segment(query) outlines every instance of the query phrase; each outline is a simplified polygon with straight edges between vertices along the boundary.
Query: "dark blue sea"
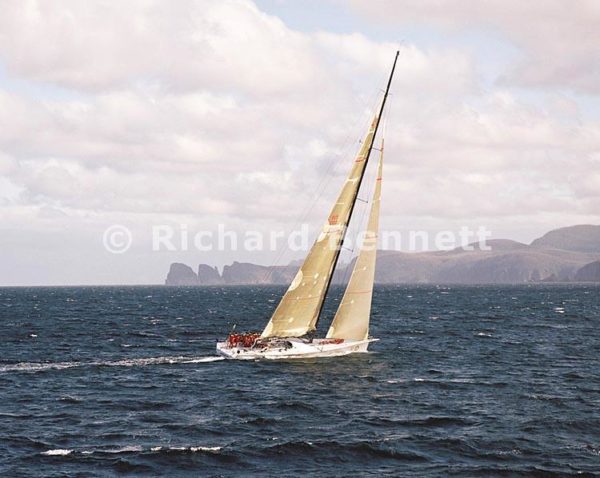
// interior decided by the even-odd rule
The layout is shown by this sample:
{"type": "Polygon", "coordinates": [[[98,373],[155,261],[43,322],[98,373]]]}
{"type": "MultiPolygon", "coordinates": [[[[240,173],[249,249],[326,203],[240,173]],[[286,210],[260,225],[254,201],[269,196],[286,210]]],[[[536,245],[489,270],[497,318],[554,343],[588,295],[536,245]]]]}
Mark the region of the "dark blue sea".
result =
{"type": "MultiPolygon", "coordinates": [[[[371,332],[382,340],[373,344],[369,354],[300,362],[241,362],[220,360],[214,353],[215,342],[237,324],[237,330],[261,330],[284,289],[277,287],[124,287],[0,288],[0,475],[9,477],[208,476],[314,477],[395,476],[431,477],[506,476],[600,476],[600,287],[591,285],[473,286],[469,287],[403,286],[376,287],[371,332]]],[[[335,290],[324,315],[331,317],[340,291],[335,290]]]]}

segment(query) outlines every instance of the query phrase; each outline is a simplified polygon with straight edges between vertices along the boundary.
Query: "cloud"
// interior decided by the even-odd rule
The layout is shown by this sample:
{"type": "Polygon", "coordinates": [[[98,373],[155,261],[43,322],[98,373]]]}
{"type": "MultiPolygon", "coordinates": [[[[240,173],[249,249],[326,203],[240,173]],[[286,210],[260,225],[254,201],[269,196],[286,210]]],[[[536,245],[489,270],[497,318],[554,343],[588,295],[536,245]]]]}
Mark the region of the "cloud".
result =
{"type": "Polygon", "coordinates": [[[310,52],[305,46],[307,38],[287,28],[279,19],[261,13],[251,2],[241,0],[215,1],[182,1],[176,6],[160,1],[136,0],[122,4],[68,0],[58,6],[36,1],[6,4],[0,19],[0,51],[10,72],[16,75],[88,92],[94,92],[131,87],[132,83],[157,86],[171,91],[202,90],[235,91],[250,95],[271,95],[305,86],[309,79],[320,73],[310,52]]]}
{"type": "Polygon", "coordinates": [[[494,0],[483,2],[476,0],[461,0],[450,2],[440,2],[436,0],[425,0],[417,2],[402,0],[385,0],[377,2],[354,0],[350,2],[356,10],[379,21],[400,25],[415,24],[428,25],[454,32],[466,29],[496,29],[510,39],[514,45],[523,50],[524,57],[500,80],[507,84],[517,84],[530,87],[567,87],[578,91],[596,94],[600,92],[600,59],[597,46],[600,42],[600,4],[593,0],[582,0],[575,4],[558,0],[541,0],[524,2],[517,0],[494,0]]]}
{"type": "MultiPolygon", "coordinates": [[[[151,225],[178,222],[209,228],[221,220],[240,230],[265,227],[290,228],[303,219],[320,225],[344,177],[381,92],[397,45],[359,33],[303,32],[292,30],[276,17],[264,13],[248,0],[110,3],[66,1],[59,8],[35,1],[9,3],[0,19],[0,61],[8,75],[0,81],[0,215],[11,242],[4,250],[25,258],[38,238],[54,259],[84,255],[101,277],[111,277],[101,268],[106,258],[99,239],[105,227],[114,223],[131,225],[135,237],[146,234],[151,225]],[[30,241],[16,240],[22,230],[28,233],[30,241]],[[55,239],[67,233],[70,240],[55,239]]],[[[542,230],[598,214],[597,177],[589,172],[598,169],[600,124],[580,114],[578,103],[562,92],[547,91],[542,104],[529,101],[507,86],[481,87],[479,59],[459,45],[430,46],[402,45],[391,101],[387,135],[383,227],[394,227],[409,218],[414,229],[477,221],[496,225],[515,224],[513,231],[534,224],[542,230]]],[[[138,256],[121,256],[130,267],[112,265],[126,282],[140,282],[135,270],[140,261],[147,263],[148,281],[160,282],[168,257],[158,260],[139,249],[138,256]]],[[[463,25],[440,14],[431,21],[463,25]]],[[[226,262],[242,258],[232,253],[217,260],[226,262]]],[[[407,10],[408,20],[416,19],[418,11],[407,10]]],[[[463,11],[461,23],[471,14],[463,11]]]]}
{"type": "MultiPolygon", "coordinates": [[[[57,207],[112,211],[229,214],[254,218],[282,217],[281,185],[291,197],[282,204],[287,207],[312,199],[311,188],[342,154],[351,155],[367,121],[381,85],[372,78],[387,75],[396,45],[375,43],[362,35],[303,34],[289,29],[279,19],[261,13],[250,1],[190,2],[173,9],[162,2],[128,3],[128,21],[119,6],[101,3],[65,2],[60,9],[50,9],[43,1],[11,5],[4,18],[2,59],[16,78],[56,85],[79,94],[58,98],[34,98],[0,91],[1,146],[21,164],[11,179],[25,190],[21,198],[28,203],[49,203],[57,207]],[[366,84],[372,98],[364,93],[366,84]]],[[[431,94],[466,91],[474,75],[469,58],[455,51],[426,52],[408,45],[398,65],[399,86],[431,94]],[[452,71],[442,82],[440,72],[452,65],[452,71]]]]}

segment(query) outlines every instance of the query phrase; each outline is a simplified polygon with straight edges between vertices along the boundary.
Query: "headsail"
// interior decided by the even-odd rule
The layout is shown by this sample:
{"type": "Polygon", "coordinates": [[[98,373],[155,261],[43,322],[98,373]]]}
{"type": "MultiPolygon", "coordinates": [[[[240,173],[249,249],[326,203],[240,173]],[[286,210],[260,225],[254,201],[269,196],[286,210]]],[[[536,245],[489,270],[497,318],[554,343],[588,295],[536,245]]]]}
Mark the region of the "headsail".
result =
{"type": "Polygon", "coordinates": [[[379,111],[375,116],[349,175],[331,211],[328,220],[288,289],[274,312],[260,337],[298,337],[315,330],[316,326],[331,280],[339,256],[340,248],[346,232],[369,158],[391,84],[398,56],[397,52],[379,111]]]}
{"type": "Polygon", "coordinates": [[[383,154],[383,140],[382,140],[378,171],[372,201],[372,205],[362,246],[356,261],[346,290],[326,337],[331,338],[350,340],[364,340],[368,339],[369,322],[375,270],[380,206],[383,154]]]}
{"type": "Polygon", "coordinates": [[[279,336],[301,336],[315,329],[317,321],[334,268],[341,244],[358,192],[374,137],[378,120],[377,115],[373,120],[360,150],[355,160],[351,171],[331,211],[327,221],[298,272],[278,306],[262,334],[262,337],[279,336]]]}

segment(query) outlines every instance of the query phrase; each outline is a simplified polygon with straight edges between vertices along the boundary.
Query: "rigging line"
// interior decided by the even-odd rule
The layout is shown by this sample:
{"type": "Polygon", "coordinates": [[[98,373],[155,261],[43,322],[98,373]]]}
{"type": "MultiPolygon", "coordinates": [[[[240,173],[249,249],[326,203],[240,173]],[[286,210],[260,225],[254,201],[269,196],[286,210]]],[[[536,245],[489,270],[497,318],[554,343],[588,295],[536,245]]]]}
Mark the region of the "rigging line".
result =
{"type": "MultiPolygon", "coordinates": [[[[361,129],[365,129],[371,120],[370,115],[365,115],[365,118],[356,117],[353,126],[348,131],[342,144],[344,144],[339,153],[331,157],[327,164],[325,175],[322,176],[315,195],[303,212],[301,212],[295,222],[301,224],[305,223],[308,216],[316,204],[321,198],[326,188],[330,183],[335,175],[331,172],[340,165],[342,160],[347,158],[349,150],[356,144],[355,141],[350,142],[350,137],[355,135],[354,131],[359,123],[363,123],[361,129]]],[[[266,282],[273,273],[272,266],[280,265],[284,255],[289,252],[289,245],[287,242],[267,269],[263,278],[263,282],[266,282]]],[[[378,92],[376,91],[369,96],[369,104],[376,106],[368,109],[371,111],[376,109],[378,92]]]]}
{"type": "Polygon", "coordinates": [[[375,105],[363,119],[357,118],[342,142],[345,145],[338,154],[333,156],[333,157],[327,164],[325,172],[316,188],[317,192],[316,195],[306,209],[310,212],[317,200],[321,198],[323,192],[333,178],[333,170],[337,168],[342,164],[343,159],[345,167],[345,160],[349,154],[352,147],[357,150],[355,141],[350,141],[350,137],[355,135],[354,130],[356,130],[359,123],[361,123],[360,130],[357,134],[361,138],[368,126],[372,116],[371,111],[376,109],[377,93],[373,93],[370,98],[368,104],[375,105]]]}
{"type": "MultiPolygon", "coordinates": [[[[346,137],[345,143],[348,143],[341,149],[343,151],[332,157],[328,164],[325,175],[321,178],[320,183],[317,188],[317,191],[312,200],[299,215],[294,223],[296,224],[300,223],[301,225],[305,223],[307,218],[314,206],[321,198],[326,188],[330,183],[334,176],[331,171],[344,159],[348,156],[348,152],[352,146],[349,141],[351,133],[348,133],[346,137]]],[[[282,248],[274,261],[272,261],[270,266],[266,271],[263,278],[263,282],[266,282],[269,277],[273,275],[272,267],[276,265],[281,265],[282,260],[284,255],[289,252],[289,245],[288,243],[282,248]]],[[[355,120],[355,124],[359,123],[355,120]]]]}
{"type": "MultiPolygon", "coordinates": [[[[338,274],[342,273],[340,284],[342,287],[347,284],[351,269],[353,254],[357,245],[357,237],[363,225],[365,214],[368,208],[369,199],[363,199],[356,196],[356,201],[360,202],[356,211],[350,219],[347,228],[346,238],[352,238],[352,247],[345,246],[343,241],[340,247],[340,254],[342,264],[347,259],[346,265],[342,272],[338,270],[338,274]],[[355,219],[360,217],[360,220],[355,219]]],[[[366,193],[366,197],[369,198],[371,193],[373,174],[373,168],[367,164],[365,174],[367,181],[364,181],[361,189],[357,194],[366,193]]],[[[335,269],[332,274],[335,274],[335,269]]]]}
{"type": "MultiPolygon", "coordinates": [[[[326,174],[320,177],[322,178],[316,189],[322,189],[324,183],[329,183],[332,178],[329,174],[335,168],[341,165],[341,160],[345,159],[350,149],[355,146],[355,141],[350,141],[350,137],[354,136],[358,136],[360,145],[360,139],[369,125],[372,118],[372,112],[376,110],[378,102],[379,94],[377,90],[371,93],[366,101],[361,102],[360,107],[363,108],[368,107],[368,113],[362,116],[355,116],[351,126],[346,130],[347,132],[341,144],[344,145],[338,154],[334,155],[332,159],[327,163],[326,174]],[[360,130],[355,132],[360,124],[360,130]]],[[[356,104],[360,103],[355,101],[356,104]]]]}
{"type": "MultiPolygon", "coordinates": [[[[372,138],[365,159],[365,165],[358,180],[358,185],[351,204],[348,216],[348,220],[351,219],[355,204],[357,195],[363,180],[366,168],[368,164],[372,150],[372,147],[377,138],[377,133],[385,110],[385,106],[388,95],[394,74],[399,54],[397,50],[394,60],[391,72],[386,86],[386,90],[378,112],[372,138]]],[[[340,250],[339,247],[335,254],[332,267],[319,308],[315,324],[315,330],[324,306],[326,297],[330,287],[333,276],[340,254],[340,250]]],[[[347,226],[342,232],[340,244],[343,243],[344,238],[347,231],[347,226]]]]}
{"type": "MultiPolygon", "coordinates": [[[[355,257],[351,253],[348,257],[348,262],[342,277],[341,285],[347,287],[353,270],[353,259],[357,260],[360,250],[357,239],[359,231],[366,230],[368,218],[370,215],[370,209],[366,205],[361,208],[360,220],[352,222],[353,228],[350,236],[354,238],[354,247],[351,252],[357,247],[358,253],[355,257]],[[367,216],[367,210],[369,213],[367,216]],[[358,227],[360,224],[360,230],[358,227]]],[[[390,116],[395,106],[395,96],[390,92],[388,105],[381,120],[382,122],[382,139],[386,137],[390,120],[390,116]]],[[[366,197],[371,199],[369,201],[365,201],[359,198],[356,199],[365,202],[372,202],[375,186],[374,180],[378,172],[378,166],[371,166],[371,170],[366,185],[362,186],[367,188],[366,197]]],[[[372,149],[381,152],[383,149],[373,146],[372,149]]],[[[348,247],[343,250],[350,250],[348,247]]]]}
{"type": "MultiPolygon", "coordinates": [[[[359,205],[360,212],[354,214],[355,218],[350,223],[350,229],[348,236],[353,237],[353,247],[350,251],[354,252],[354,249],[360,250],[358,242],[358,236],[360,232],[366,229],[367,222],[365,219],[370,211],[368,204],[372,203],[374,188],[374,180],[377,173],[377,166],[369,165],[365,174],[366,178],[358,194],[363,194],[367,199],[356,198],[363,204],[359,205]]],[[[348,265],[345,270],[342,283],[345,283],[350,273],[353,256],[351,254],[348,258],[348,265]]],[[[387,109],[382,119],[384,121],[387,114],[387,109]]],[[[378,150],[378,148],[373,147],[374,150],[378,150]]]]}
{"type": "MultiPolygon", "coordinates": [[[[388,126],[390,122],[390,116],[395,106],[396,99],[394,93],[389,93],[389,102],[382,118],[382,138],[387,137],[388,126]]],[[[372,203],[375,185],[374,183],[374,179],[378,172],[377,166],[371,166],[371,170],[367,184],[366,196],[369,200],[365,201],[360,198],[356,198],[363,202],[370,202],[372,203]]],[[[344,271],[344,276],[341,284],[347,284],[353,267],[351,267],[353,258],[351,254],[348,261],[348,265],[344,271]]],[[[361,227],[360,230],[365,230],[367,225],[365,219],[368,210],[370,215],[370,209],[363,205],[359,223],[361,227]]],[[[357,241],[358,232],[354,228],[353,231],[354,242],[357,247],[358,246],[357,241]]],[[[382,148],[373,146],[372,149],[381,152],[382,148]]]]}
{"type": "MultiPolygon", "coordinates": [[[[380,88],[376,87],[372,91],[367,100],[362,102],[358,101],[359,96],[352,96],[355,105],[360,105],[361,109],[368,105],[368,112],[361,121],[361,116],[354,116],[352,127],[347,129],[347,133],[343,142],[343,146],[338,154],[333,156],[327,163],[325,174],[322,176],[313,198],[306,206],[304,212],[300,213],[294,223],[304,224],[309,214],[318,201],[322,198],[323,193],[334,177],[333,170],[340,167],[342,160],[348,156],[351,148],[355,145],[354,141],[350,142],[350,137],[355,135],[353,131],[357,129],[358,124],[362,122],[359,134],[360,139],[369,125],[372,119],[373,113],[377,108],[379,101],[380,88]]],[[[286,243],[266,270],[263,280],[264,283],[273,274],[272,267],[276,265],[282,265],[282,259],[289,251],[289,243],[286,243]]],[[[386,77],[386,72],[384,72],[375,84],[380,85],[386,77]]],[[[358,144],[362,143],[359,138],[358,144]]],[[[354,156],[358,153],[354,152],[354,156]]]]}
{"type": "MultiPolygon", "coordinates": [[[[390,94],[390,101],[386,110],[382,118],[382,139],[386,137],[390,120],[390,116],[395,106],[395,98],[393,94],[390,94]]],[[[378,174],[378,166],[371,166],[371,173],[369,177],[367,198],[368,196],[372,203],[375,186],[374,181],[375,176],[378,174]]],[[[353,270],[352,263],[353,258],[351,253],[347,266],[344,271],[343,278],[341,283],[347,287],[351,275],[353,270]]],[[[370,217],[370,209],[363,205],[360,222],[362,230],[366,229],[367,223],[366,225],[365,217],[370,217]],[[369,212],[369,216],[366,215],[367,209],[369,212]]],[[[356,236],[359,234],[354,230],[355,243],[354,244],[356,248],[358,246],[356,236]]],[[[377,151],[381,152],[382,148],[378,148],[372,147],[377,151]]],[[[358,259],[358,253],[355,258],[358,259]]],[[[359,254],[360,252],[360,248],[358,248],[359,254]]]]}
{"type": "MultiPolygon", "coordinates": [[[[299,213],[297,217],[293,222],[295,228],[299,224],[301,225],[306,222],[306,219],[316,203],[321,197],[327,185],[328,185],[332,178],[329,174],[324,175],[321,179],[320,182],[312,199],[304,209],[304,210],[299,213]]],[[[289,244],[286,244],[279,252],[275,259],[271,262],[270,267],[266,272],[263,280],[266,281],[272,273],[271,268],[276,265],[280,265],[282,258],[289,250],[289,244]]],[[[332,157],[327,167],[327,173],[331,171],[336,160],[339,161],[341,155],[338,154],[332,157]]]]}
{"type": "MultiPolygon", "coordinates": [[[[347,266],[345,267],[341,283],[347,287],[349,280],[354,268],[352,262],[357,259],[361,250],[361,246],[358,242],[360,232],[366,230],[369,215],[371,208],[367,205],[372,202],[374,191],[374,180],[377,173],[377,165],[368,165],[370,167],[365,174],[367,177],[358,194],[363,194],[370,199],[364,200],[357,197],[357,200],[363,203],[363,205],[359,205],[360,213],[354,214],[355,218],[351,222],[348,235],[353,238],[352,249],[347,247],[343,249],[349,252],[347,266]],[[353,255],[355,248],[358,252],[355,257],[353,255]]],[[[381,120],[385,125],[387,121],[388,110],[386,109],[383,114],[381,120]]],[[[371,150],[381,151],[380,148],[375,147],[373,142],[371,150]]]]}
{"type": "Polygon", "coordinates": [[[377,168],[374,169],[372,165],[367,165],[371,168],[365,174],[367,177],[361,188],[367,191],[360,191],[368,197],[371,201],[362,201],[363,205],[359,205],[360,211],[354,214],[355,218],[349,223],[349,231],[348,236],[353,237],[352,248],[344,247],[342,252],[349,251],[349,254],[346,255],[348,259],[346,266],[344,269],[340,284],[343,289],[341,300],[348,285],[356,264],[353,260],[356,261],[361,249],[358,243],[358,236],[360,232],[366,229],[367,221],[365,219],[370,211],[367,203],[372,202],[372,195],[374,188],[374,180],[377,168]],[[354,256],[354,250],[358,252],[354,256]]]}
{"type": "MultiPolygon", "coordinates": [[[[391,118],[396,113],[395,109],[398,101],[395,95],[389,95],[391,96],[389,105],[386,116],[384,120],[383,127],[383,131],[384,137],[388,137],[388,128],[390,128],[390,124],[393,124],[391,118]]],[[[380,230],[381,228],[381,219],[382,215],[380,210],[380,230]]],[[[400,135],[391,135],[392,138],[396,137],[400,137],[400,135]]],[[[382,197],[384,188],[382,186],[382,197]]],[[[378,240],[379,242],[379,235],[378,240]]]]}
{"type": "MultiPolygon", "coordinates": [[[[330,174],[334,168],[338,168],[342,164],[341,160],[346,158],[351,148],[355,145],[354,141],[350,142],[350,137],[355,135],[354,131],[357,130],[359,123],[361,123],[360,129],[357,134],[358,136],[358,144],[361,144],[361,139],[364,132],[368,127],[372,119],[373,113],[376,110],[379,103],[379,93],[381,89],[377,87],[373,89],[366,101],[359,101],[358,98],[362,95],[350,96],[354,101],[355,107],[363,108],[368,107],[368,112],[362,117],[353,115],[354,119],[352,125],[347,130],[344,140],[340,143],[345,146],[329,160],[326,167],[325,174],[321,176],[321,180],[315,189],[317,192],[306,208],[309,213],[314,204],[321,196],[323,191],[333,178],[330,174]]],[[[375,84],[378,85],[382,84],[386,77],[387,72],[383,72],[375,84]]],[[[304,213],[300,213],[301,218],[304,213]]]]}
{"type": "MultiPolygon", "coordinates": [[[[355,248],[359,252],[356,256],[350,255],[348,259],[348,263],[344,271],[342,282],[342,285],[347,285],[353,270],[352,262],[354,258],[358,259],[358,254],[360,254],[361,248],[358,242],[358,236],[360,232],[366,230],[369,215],[371,208],[367,206],[370,202],[372,205],[374,190],[374,180],[377,173],[377,166],[370,165],[370,169],[367,180],[363,186],[366,190],[361,192],[366,193],[366,197],[371,198],[367,201],[361,201],[365,204],[361,208],[361,213],[356,216],[361,219],[352,221],[353,223],[353,229],[350,235],[353,239],[353,248],[351,249],[346,248],[346,250],[350,250],[353,254],[355,248]]],[[[385,120],[387,113],[384,113],[383,121],[385,120]]]]}

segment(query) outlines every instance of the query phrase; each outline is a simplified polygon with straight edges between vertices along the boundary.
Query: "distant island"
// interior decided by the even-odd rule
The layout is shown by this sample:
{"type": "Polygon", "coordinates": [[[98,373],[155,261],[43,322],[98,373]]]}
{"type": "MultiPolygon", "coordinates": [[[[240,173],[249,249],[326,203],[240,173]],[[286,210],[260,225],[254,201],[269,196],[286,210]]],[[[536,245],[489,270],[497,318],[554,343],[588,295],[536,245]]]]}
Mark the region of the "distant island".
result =
{"type": "MultiPolygon", "coordinates": [[[[487,244],[492,250],[480,250],[475,244],[475,250],[467,250],[463,247],[448,251],[409,253],[387,250],[378,250],[377,267],[375,281],[381,284],[414,283],[475,284],[503,284],[547,282],[600,282],[600,225],[577,225],[553,230],[535,240],[529,245],[506,239],[488,240],[487,244]]],[[[164,284],[168,285],[226,285],[289,284],[301,263],[295,262],[285,266],[265,266],[249,263],[234,262],[220,273],[217,268],[204,264],[198,266],[197,272],[187,265],[179,263],[172,263],[164,284]]],[[[342,282],[353,263],[338,268],[334,277],[334,282],[342,282]]]]}

